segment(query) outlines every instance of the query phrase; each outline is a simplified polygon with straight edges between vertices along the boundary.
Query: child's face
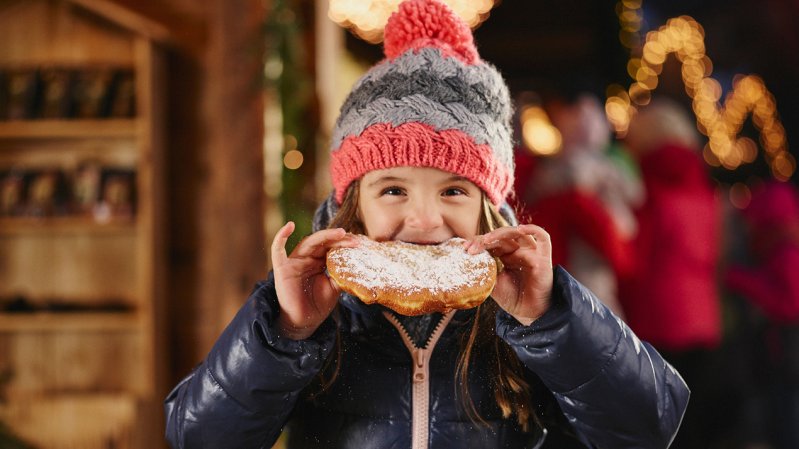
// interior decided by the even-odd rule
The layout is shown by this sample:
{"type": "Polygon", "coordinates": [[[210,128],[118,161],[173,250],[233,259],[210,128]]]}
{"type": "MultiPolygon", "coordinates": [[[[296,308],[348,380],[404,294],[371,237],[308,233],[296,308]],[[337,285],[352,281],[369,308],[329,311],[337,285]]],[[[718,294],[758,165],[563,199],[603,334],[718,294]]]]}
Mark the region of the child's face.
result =
{"type": "Polygon", "coordinates": [[[377,241],[394,240],[426,244],[439,243],[453,237],[469,238],[477,234],[482,204],[482,191],[472,182],[451,173],[431,168],[409,167],[399,167],[368,172],[361,180],[359,194],[359,216],[369,237],[377,241]]]}

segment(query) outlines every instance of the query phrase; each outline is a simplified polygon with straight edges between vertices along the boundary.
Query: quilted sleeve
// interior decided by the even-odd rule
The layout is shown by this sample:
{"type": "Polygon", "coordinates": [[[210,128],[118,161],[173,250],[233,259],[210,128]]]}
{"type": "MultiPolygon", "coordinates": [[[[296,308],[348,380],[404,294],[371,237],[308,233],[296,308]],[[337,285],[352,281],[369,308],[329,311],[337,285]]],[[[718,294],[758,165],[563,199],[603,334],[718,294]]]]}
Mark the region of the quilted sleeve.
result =
{"type": "Polygon", "coordinates": [[[329,318],[310,339],[301,341],[281,338],[275,327],[279,309],[273,282],[271,278],[260,283],[217,341],[204,361],[174,388],[165,400],[166,436],[173,449],[206,448],[252,448],[271,447],[280,434],[303,389],[309,384],[322,367],[334,344],[334,324],[329,318]]]}
{"type": "Polygon", "coordinates": [[[610,449],[637,448],[667,448],[676,434],[689,399],[689,390],[680,375],[648,344],[639,340],[623,321],[611,313],[591,292],[576,281],[562,267],[556,267],[552,306],[548,312],[529,326],[524,326],[508,314],[501,311],[497,317],[497,332],[515,351],[524,365],[536,375],[553,394],[565,417],[582,441],[592,447],[610,449]]]}

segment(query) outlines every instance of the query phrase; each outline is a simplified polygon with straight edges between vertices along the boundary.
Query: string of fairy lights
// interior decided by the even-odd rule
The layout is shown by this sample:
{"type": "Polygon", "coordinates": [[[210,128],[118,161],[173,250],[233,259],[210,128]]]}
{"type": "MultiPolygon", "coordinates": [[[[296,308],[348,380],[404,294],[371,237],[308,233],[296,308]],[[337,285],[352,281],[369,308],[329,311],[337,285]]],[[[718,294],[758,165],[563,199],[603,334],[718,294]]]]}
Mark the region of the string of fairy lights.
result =
{"type": "Polygon", "coordinates": [[[754,162],[759,147],[751,138],[738,136],[746,120],[751,114],[752,122],[760,134],[760,144],[765,151],[764,155],[774,177],[783,181],[788,180],[796,170],[796,159],[788,152],[785,131],[777,113],[775,99],[761,78],[755,75],[738,75],[734,78],[732,88],[720,103],[723,94],[721,84],[712,77],[713,65],[705,51],[704,30],[696,20],[687,16],[673,18],[656,30],[648,32],[642,46],[640,34],[643,24],[640,0],[621,0],[616,8],[621,28],[620,41],[632,51],[627,70],[633,80],[628,89],[618,85],[609,87],[605,107],[608,118],[618,135],[623,136],[638,108],[649,103],[652,91],[657,88],[660,74],[668,55],[674,55],[681,64],[681,73],[686,92],[691,99],[698,130],[709,138],[703,153],[705,160],[711,165],[733,170],[744,164],[754,162]]]}
{"type": "MultiPolygon", "coordinates": [[[[796,172],[796,160],[788,151],[785,130],[779,118],[774,97],[758,75],[736,75],[731,88],[725,95],[719,81],[712,77],[713,64],[705,50],[705,37],[703,27],[689,15],[670,19],[658,29],[641,34],[646,27],[642,11],[642,0],[620,0],[615,6],[620,26],[619,40],[631,53],[626,69],[633,81],[628,87],[613,85],[608,88],[605,112],[617,135],[622,138],[639,107],[644,107],[650,102],[653,91],[657,89],[663,66],[670,55],[678,59],[685,91],[691,100],[698,130],[709,139],[702,154],[709,165],[733,170],[756,159],[761,146],[774,178],[786,181],[796,172]],[[760,135],[759,144],[750,138],[739,135],[749,116],[760,135]]],[[[401,0],[330,0],[328,14],[333,21],[352,30],[365,41],[378,42],[382,39],[382,31],[389,14],[396,9],[401,0]]],[[[561,142],[558,130],[553,127],[540,107],[530,104],[520,115],[522,123],[522,137],[528,147],[538,154],[552,154],[558,152],[561,142]]],[[[494,4],[495,0],[444,0],[473,27],[485,20],[494,4]]]]}

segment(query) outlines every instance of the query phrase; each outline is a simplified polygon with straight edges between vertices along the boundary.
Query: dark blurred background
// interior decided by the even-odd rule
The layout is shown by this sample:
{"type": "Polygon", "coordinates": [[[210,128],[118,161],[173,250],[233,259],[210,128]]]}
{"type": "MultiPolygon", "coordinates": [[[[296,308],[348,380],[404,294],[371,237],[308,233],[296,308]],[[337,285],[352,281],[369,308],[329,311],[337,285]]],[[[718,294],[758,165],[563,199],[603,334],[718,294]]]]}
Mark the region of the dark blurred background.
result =
{"type": "MultiPolygon", "coordinates": [[[[496,5],[488,18],[475,31],[475,37],[481,56],[499,67],[514,92],[529,91],[566,93],[586,89],[604,97],[606,87],[612,84],[628,86],[631,81],[626,69],[631,50],[620,43],[620,20],[616,12],[622,3],[608,0],[592,1],[568,0],[553,2],[504,0],[496,5]]],[[[755,74],[761,76],[776,99],[778,112],[786,129],[789,150],[795,157],[797,153],[795,141],[799,136],[799,36],[795,26],[799,13],[799,0],[734,0],[728,1],[648,0],[626,3],[639,6],[643,19],[640,34],[657,29],[670,18],[686,15],[694,18],[704,28],[706,53],[713,63],[712,77],[719,81],[726,94],[731,87],[734,75],[755,74]]],[[[690,101],[679,76],[679,67],[670,56],[654,95],[669,96],[690,108],[690,101]]],[[[732,172],[722,169],[714,170],[715,177],[725,182],[743,181],[753,175],[768,176],[768,168],[761,159],[732,172]]],[[[380,46],[367,43],[349,33],[346,47],[361,59],[372,64],[382,57],[380,46]]],[[[753,129],[744,129],[749,134],[755,133],[753,129]]]]}

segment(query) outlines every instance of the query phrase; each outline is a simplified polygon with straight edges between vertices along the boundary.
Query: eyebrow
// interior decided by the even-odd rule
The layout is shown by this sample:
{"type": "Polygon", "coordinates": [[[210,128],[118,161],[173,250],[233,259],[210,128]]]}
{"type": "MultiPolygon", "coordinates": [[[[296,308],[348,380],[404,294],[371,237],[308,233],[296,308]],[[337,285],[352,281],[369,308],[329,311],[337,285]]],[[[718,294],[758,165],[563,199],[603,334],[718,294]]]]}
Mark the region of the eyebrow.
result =
{"type": "MultiPolygon", "coordinates": [[[[376,185],[388,182],[406,182],[409,180],[406,178],[395,176],[384,176],[373,181],[368,184],[367,183],[367,187],[372,187],[376,185]]],[[[470,182],[467,178],[458,175],[454,175],[442,181],[442,184],[453,182],[461,182],[465,181],[470,182]]]]}
{"type": "Polygon", "coordinates": [[[446,180],[446,182],[455,182],[464,181],[471,182],[466,178],[462,176],[454,175],[446,180]]]}
{"type": "Polygon", "coordinates": [[[407,181],[407,179],[405,178],[393,176],[385,176],[377,179],[367,184],[367,187],[372,187],[378,184],[381,184],[387,182],[398,182],[407,181]]]}

